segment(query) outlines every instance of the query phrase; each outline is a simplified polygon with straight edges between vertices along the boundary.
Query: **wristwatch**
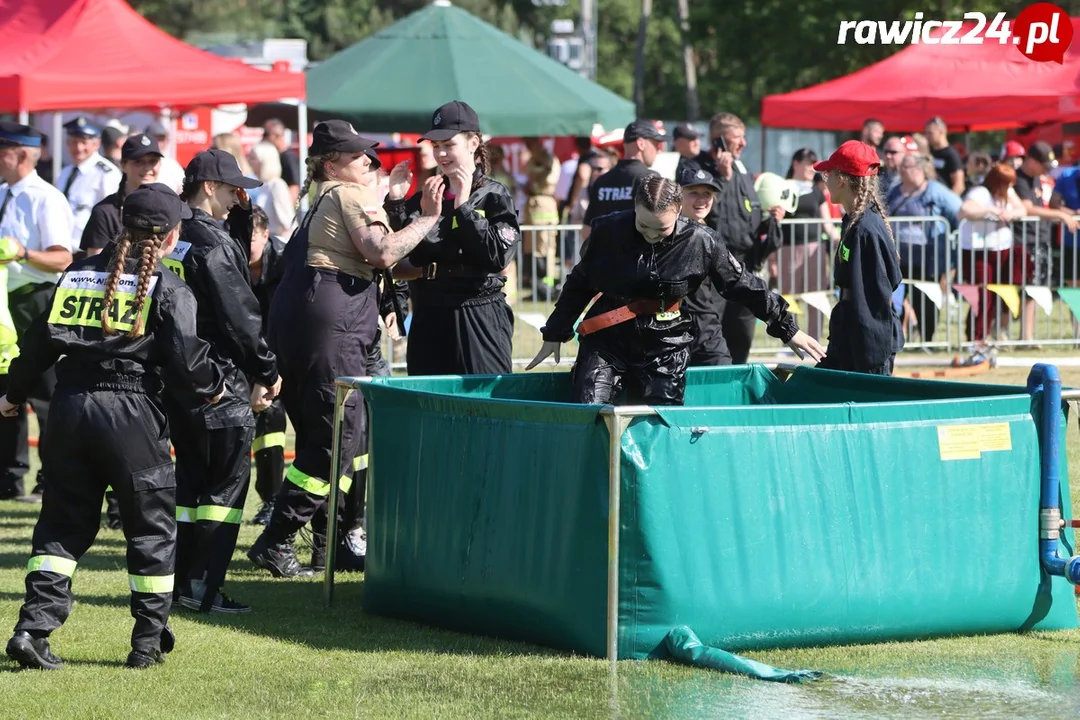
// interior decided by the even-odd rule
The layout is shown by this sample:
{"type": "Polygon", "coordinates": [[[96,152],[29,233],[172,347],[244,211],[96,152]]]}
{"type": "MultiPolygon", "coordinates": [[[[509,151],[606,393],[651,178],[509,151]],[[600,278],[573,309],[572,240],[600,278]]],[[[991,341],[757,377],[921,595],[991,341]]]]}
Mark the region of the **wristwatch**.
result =
{"type": "Polygon", "coordinates": [[[19,262],[25,262],[28,258],[28,254],[29,250],[24,244],[22,247],[22,251],[21,255],[18,259],[19,262]]]}

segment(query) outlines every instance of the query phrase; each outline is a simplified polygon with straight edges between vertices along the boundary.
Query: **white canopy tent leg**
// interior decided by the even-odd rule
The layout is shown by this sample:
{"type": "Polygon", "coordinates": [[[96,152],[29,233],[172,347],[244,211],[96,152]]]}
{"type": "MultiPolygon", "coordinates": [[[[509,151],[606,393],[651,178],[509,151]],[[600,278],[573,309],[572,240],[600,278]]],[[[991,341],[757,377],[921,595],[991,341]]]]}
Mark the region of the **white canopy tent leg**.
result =
{"type": "Polygon", "coordinates": [[[53,113],[53,128],[50,140],[51,144],[52,163],[54,184],[59,180],[62,169],[62,147],[63,123],[62,114],[59,110],[53,113]]]}
{"type": "MultiPolygon", "coordinates": [[[[307,145],[308,109],[305,100],[301,100],[298,105],[298,151],[300,179],[302,184],[307,172],[306,163],[308,150],[307,145]]],[[[300,199],[300,215],[307,211],[307,198],[304,197],[300,199]]]]}

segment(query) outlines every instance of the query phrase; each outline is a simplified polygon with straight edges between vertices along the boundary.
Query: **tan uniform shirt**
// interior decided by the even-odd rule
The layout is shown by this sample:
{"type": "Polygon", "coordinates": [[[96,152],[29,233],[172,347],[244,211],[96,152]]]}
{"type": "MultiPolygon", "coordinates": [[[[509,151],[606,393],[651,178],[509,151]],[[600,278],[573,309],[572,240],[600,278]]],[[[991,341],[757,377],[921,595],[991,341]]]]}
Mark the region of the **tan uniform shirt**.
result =
{"type": "Polygon", "coordinates": [[[370,281],[374,276],[375,268],[368,263],[352,242],[351,233],[358,229],[378,224],[383,225],[389,232],[389,221],[381,205],[377,203],[374,190],[358,184],[332,181],[320,184],[319,192],[321,199],[309,227],[308,266],[333,269],[370,281]]]}

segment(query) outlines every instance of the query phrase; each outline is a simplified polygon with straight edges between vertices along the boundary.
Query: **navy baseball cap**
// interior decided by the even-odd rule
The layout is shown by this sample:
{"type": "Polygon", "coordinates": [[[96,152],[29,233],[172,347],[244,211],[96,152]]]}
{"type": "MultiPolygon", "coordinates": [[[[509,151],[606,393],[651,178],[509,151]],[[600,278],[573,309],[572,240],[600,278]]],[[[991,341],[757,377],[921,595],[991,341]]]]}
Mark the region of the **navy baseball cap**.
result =
{"type": "Polygon", "coordinates": [[[193,214],[191,208],[169,187],[160,183],[149,183],[141,186],[134,190],[125,198],[122,209],[122,220],[124,227],[149,231],[158,235],[171,231],[180,221],[191,218],[193,214]]]}
{"type": "Polygon", "coordinates": [[[31,127],[13,122],[0,120],[0,145],[10,145],[32,147],[41,147],[43,143],[43,134],[31,127]]]}
{"type": "Polygon", "coordinates": [[[160,121],[156,120],[150,123],[145,130],[145,134],[155,137],[168,137],[168,130],[160,121]]]}
{"type": "Polygon", "coordinates": [[[126,140],[121,150],[121,160],[126,161],[139,159],[147,155],[155,154],[162,158],[164,156],[156,139],[148,135],[141,134],[131,136],[126,140]]]}
{"type": "Polygon", "coordinates": [[[676,126],[673,131],[673,139],[682,139],[693,140],[702,138],[702,134],[691,125],[686,123],[683,123],[676,126]]]}
{"type": "Polygon", "coordinates": [[[702,169],[684,168],[683,172],[679,175],[678,182],[680,186],[684,188],[698,186],[707,186],[718,192],[722,190],[718,182],[712,174],[702,169]]]}
{"type": "Polygon", "coordinates": [[[63,125],[67,135],[73,137],[88,139],[100,138],[101,130],[84,116],[79,116],[68,122],[63,125]]]}
{"type": "Polygon", "coordinates": [[[481,133],[479,118],[476,112],[466,103],[462,101],[452,101],[438,108],[432,116],[432,128],[420,137],[424,139],[438,142],[447,141],[462,132],[481,133]]]}
{"type": "Polygon", "coordinates": [[[241,188],[250,189],[262,186],[260,181],[244,176],[235,157],[226,151],[213,148],[199,153],[190,161],[185,170],[185,182],[195,182],[214,181],[241,188]]]}

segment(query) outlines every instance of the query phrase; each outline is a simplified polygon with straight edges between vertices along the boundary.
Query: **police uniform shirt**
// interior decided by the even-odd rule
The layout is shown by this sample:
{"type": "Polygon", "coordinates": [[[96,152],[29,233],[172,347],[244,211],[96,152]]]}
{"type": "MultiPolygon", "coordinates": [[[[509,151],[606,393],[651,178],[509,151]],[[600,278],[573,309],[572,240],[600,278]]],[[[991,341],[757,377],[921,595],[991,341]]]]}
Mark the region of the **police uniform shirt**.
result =
{"type": "MultiPolygon", "coordinates": [[[[11,236],[29,250],[44,251],[51,247],[61,247],[70,251],[74,250],[74,222],[71,208],[61,192],[38,176],[36,172],[32,172],[13,186],[0,185],[0,207],[5,205],[0,222],[0,237],[11,236]]],[[[27,284],[54,283],[60,278],[60,273],[47,273],[23,263],[8,263],[8,291],[14,290],[27,284]]]]}
{"type": "Polygon", "coordinates": [[[93,207],[110,195],[117,191],[122,177],[121,171],[114,165],[96,152],[78,165],[78,173],[72,178],[73,169],[77,166],[67,166],[61,172],[56,185],[67,198],[75,219],[73,238],[73,245],[78,246],[81,240],[82,233],[88,221],[93,207]]]}
{"type": "Polygon", "coordinates": [[[641,177],[652,172],[644,163],[635,159],[625,159],[619,161],[612,169],[598,178],[592,185],[589,192],[589,204],[582,223],[590,226],[594,219],[621,210],[633,209],[634,205],[633,198],[636,184],[641,177]]]}

